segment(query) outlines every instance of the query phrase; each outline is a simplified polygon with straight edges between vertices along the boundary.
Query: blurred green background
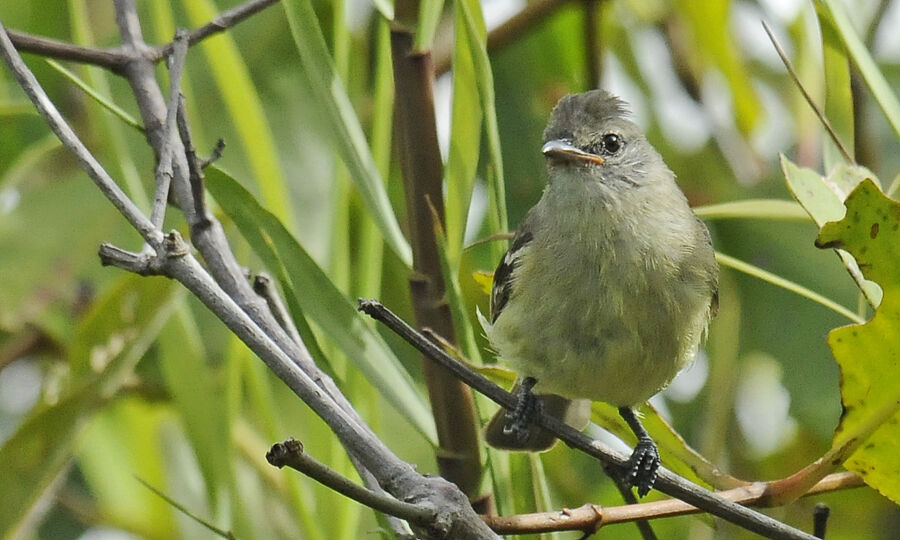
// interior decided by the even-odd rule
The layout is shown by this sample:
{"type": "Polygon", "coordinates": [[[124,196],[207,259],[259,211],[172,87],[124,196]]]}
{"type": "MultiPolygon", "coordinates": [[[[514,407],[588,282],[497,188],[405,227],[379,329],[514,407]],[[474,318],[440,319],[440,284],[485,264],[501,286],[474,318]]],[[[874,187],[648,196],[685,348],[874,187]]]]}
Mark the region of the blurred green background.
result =
{"type": "MultiPolygon", "coordinates": [[[[136,278],[100,265],[95,251],[102,241],[137,250],[140,242],[46,128],[4,67],[0,72],[0,430],[1,458],[23,464],[21,477],[0,477],[0,506],[6,507],[3,538],[203,538],[214,536],[136,481],[140,478],[238,538],[364,538],[379,532],[373,513],[292,472],[271,469],[263,458],[268,446],[291,435],[303,441],[311,454],[350,476],[352,468],[329,430],[197,302],[163,278],[136,278]]],[[[564,94],[602,86],[630,101],[635,119],[669,164],[694,207],[748,199],[791,199],[777,158],[781,152],[797,163],[823,172],[823,131],[764,34],[761,21],[768,21],[817,103],[847,104],[825,74],[817,6],[797,1],[598,0],[542,3],[553,8],[502,40],[488,42],[509,221],[501,230],[512,229],[539,197],[545,181],[540,135],[551,107],[564,94]]],[[[204,155],[220,137],[229,143],[218,165],[247,187],[277,217],[347,297],[376,296],[409,320],[408,269],[380,239],[334,143],[332,128],[308,64],[302,62],[283,8],[277,5],[189,51],[184,86],[197,148],[204,155]]],[[[790,475],[827,451],[840,413],[839,372],[825,341],[828,331],[850,320],[792,292],[723,267],[720,286],[721,310],[699,362],[653,402],[690,445],[735,478],[766,481],[790,475]]],[[[402,225],[404,203],[397,157],[389,138],[392,99],[386,42],[388,2],[313,2],[320,28],[402,225]]],[[[817,229],[811,220],[738,217],[708,220],[716,250],[790,279],[857,312],[859,292],[834,253],[813,247],[817,229]]],[[[152,192],[153,155],[140,134],[100,106],[43,59],[27,54],[27,62],[80,137],[143,208],[152,192]]],[[[535,497],[495,493],[504,512],[622,502],[597,463],[560,445],[537,460],[510,459],[511,487],[528,492],[535,476],[535,497]]],[[[361,413],[399,456],[426,472],[435,472],[434,446],[406,412],[385,398],[386,388],[369,382],[317,319],[309,318],[321,358],[361,413]]],[[[438,131],[445,157],[454,143],[471,149],[462,159],[475,175],[466,244],[495,231],[486,218],[488,183],[497,173],[480,120],[451,123],[451,102],[489,80],[469,66],[464,78],[442,72],[434,84],[438,131]]],[[[0,20],[8,28],[88,45],[112,47],[120,44],[111,3],[86,0],[43,0],[0,3],[0,20]]],[[[895,505],[867,487],[810,498],[767,513],[809,531],[815,501],[831,505],[828,539],[899,537],[900,513],[895,505]]],[[[888,186],[900,170],[898,140],[855,70],[849,70],[853,110],[846,107],[831,119],[852,140],[857,158],[888,186]]],[[[900,81],[900,1],[851,1],[850,17],[893,89],[900,81]]],[[[197,27],[238,1],[138,1],[145,37],[151,44],[169,41],[176,27],[197,27]]],[[[474,270],[493,271],[497,252],[495,243],[459,252],[451,261],[470,313],[488,302],[471,277],[474,270]]],[[[681,517],[654,523],[660,538],[750,538],[750,533],[708,518],[681,517]]],[[[81,80],[134,117],[140,117],[126,82],[99,69],[65,63],[81,80]]],[[[446,2],[432,45],[435,64],[446,67],[464,31],[453,26],[459,2],[446,2]]],[[[410,376],[418,399],[425,404],[419,357],[394,336],[382,336],[410,376]]],[[[490,33],[528,5],[520,0],[488,0],[480,4],[490,33]]],[[[264,266],[226,215],[221,215],[240,261],[255,273],[264,266]]],[[[619,525],[597,532],[597,538],[638,538],[634,525],[619,525]]],[[[167,226],[184,227],[173,209],[167,226]]]]}

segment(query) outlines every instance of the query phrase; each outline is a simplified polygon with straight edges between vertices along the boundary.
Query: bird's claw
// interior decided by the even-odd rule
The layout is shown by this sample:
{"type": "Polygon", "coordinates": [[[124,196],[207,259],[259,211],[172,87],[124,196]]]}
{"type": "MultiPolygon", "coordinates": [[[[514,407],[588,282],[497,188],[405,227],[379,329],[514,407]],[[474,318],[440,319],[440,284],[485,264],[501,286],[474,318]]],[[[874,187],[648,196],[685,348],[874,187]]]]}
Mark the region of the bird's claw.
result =
{"type": "Polygon", "coordinates": [[[536,382],[534,378],[526,377],[523,381],[517,392],[517,404],[514,410],[506,412],[506,418],[509,422],[503,426],[503,433],[515,437],[517,441],[522,442],[526,440],[529,436],[531,427],[535,418],[542,410],[543,404],[539,398],[531,391],[536,382]]]}
{"type": "Polygon", "coordinates": [[[638,495],[642,497],[649,493],[655,482],[660,464],[660,457],[655,443],[650,438],[644,439],[639,439],[629,460],[628,464],[627,479],[630,485],[637,487],[638,495]]]}

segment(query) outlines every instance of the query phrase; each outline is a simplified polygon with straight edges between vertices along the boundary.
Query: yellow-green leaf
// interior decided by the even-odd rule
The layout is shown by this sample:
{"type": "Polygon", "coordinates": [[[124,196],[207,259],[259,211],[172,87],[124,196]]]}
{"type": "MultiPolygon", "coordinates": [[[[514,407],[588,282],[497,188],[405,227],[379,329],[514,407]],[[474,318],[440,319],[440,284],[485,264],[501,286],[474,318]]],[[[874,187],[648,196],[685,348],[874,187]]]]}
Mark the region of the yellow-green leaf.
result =
{"type": "MultiPolygon", "coordinates": [[[[864,167],[838,164],[827,178],[808,168],[798,167],[782,154],[781,164],[788,186],[793,195],[820,227],[828,222],[841,219],[844,215],[843,199],[865,178],[875,178],[873,174],[864,167]]],[[[881,299],[881,290],[872,282],[865,280],[860,271],[855,260],[845,251],[838,248],[837,252],[846,268],[861,289],[870,305],[877,306],[881,299]]]]}
{"type": "Polygon", "coordinates": [[[343,84],[338,76],[315,13],[309,0],[287,0],[282,3],[301,62],[303,72],[331,131],[327,134],[332,145],[341,157],[349,172],[352,180],[387,243],[404,263],[410,265],[412,260],[411,249],[402,233],[393,211],[377,166],[373,158],[361,126],[343,84]]]}
{"type": "Polygon", "coordinates": [[[843,414],[834,436],[833,447],[846,446],[857,449],[843,465],[860,474],[868,484],[900,504],[900,387],[897,383],[900,378],[900,274],[896,271],[900,264],[900,203],[887,198],[871,180],[865,180],[846,199],[847,215],[840,221],[826,224],[821,230],[816,244],[821,247],[842,247],[855,257],[864,275],[879,284],[883,291],[883,299],[874,316],[868,323],[835,329],[829,334],[828,342],[841,369],[841,390],[843,414]]]}
{"type": "Polygon", "coordinates": [[[408,373],[380,335],[361,318],[353,302],[344,296],[310,256],[274,215],[266,210],[234,179],[218,169],[210,168],[207,178],[207,187],[223,209],[233,220],[256,253],[281,283],[288,304],[297,323],[304,323],[304,313],[323,330],[331,340],[399,412],[421,433],[431,442],[436,441],[436,432],[430,410],[408,373]]]}

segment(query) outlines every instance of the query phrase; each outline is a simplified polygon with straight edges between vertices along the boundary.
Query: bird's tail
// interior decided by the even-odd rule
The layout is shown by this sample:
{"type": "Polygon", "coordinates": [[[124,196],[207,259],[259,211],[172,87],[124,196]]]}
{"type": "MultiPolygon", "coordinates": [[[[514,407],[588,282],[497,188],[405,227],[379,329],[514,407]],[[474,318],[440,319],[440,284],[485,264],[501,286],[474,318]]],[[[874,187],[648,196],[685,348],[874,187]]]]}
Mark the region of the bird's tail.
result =
{"type": "MultiPolygon", "coordinates": [[[[507,410],[501,408],[495,414],[485,428],[485,440],[490,446],[507,451],[518,451],[541,452],[549,450],[557,440],[551,433],[537,426],[530,426],[527,435],[523,439],[520,432],[511,431],[509,426],[511,421],[507,416],[507,410]]],[[[590,418],[590,400],[573,400],[552,394],[536,394],[542,404],[543,412],[560,419],[567,424],[579,430],[583,429],[587,424],[590,418]]],[[[515,395],[521,381],[517,381],[512,391],[515,395]]]]}

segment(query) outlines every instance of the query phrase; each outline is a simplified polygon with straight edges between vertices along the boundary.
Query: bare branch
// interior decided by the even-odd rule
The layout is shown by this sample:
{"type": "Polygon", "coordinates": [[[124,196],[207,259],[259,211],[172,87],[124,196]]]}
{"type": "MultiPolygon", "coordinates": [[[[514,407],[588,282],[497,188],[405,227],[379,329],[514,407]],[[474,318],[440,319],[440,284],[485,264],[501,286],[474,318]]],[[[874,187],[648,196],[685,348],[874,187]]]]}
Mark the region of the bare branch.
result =
{"type": "MultiPolygon", "coordinates": [[[[145,46],[138,50],[122,48],[104,48],[86,47],[51,38],[31,34],[14,30],[8,30],[9,37],[16,49],[20,51],[34,53],[47,57],[99,66],[119,74],[139,55],[143,55],[149,60],[156,63],[171,55],[175,46],[175,41],[152,48],[145,46]]],[[[220,14],[207,24],[187,33],[186,39],[190,46],[233,26],[279,1],[280,0],[252,0],[235,7],[220,14]]],[[[123,37],[126,43],[132,44],[142,40],[136,11],[125,11],[128,15],[126,26],[129,30],[123,37]]]]}
{"type": "Polygon", "coordinates": [[[208,166],[216,161],[221,157],[226,146],[225,140],[221,138],[217,140],[216,144],[211,153],[209,157],[200,161],[200,168],[204,169],[208,166]]]}
{"type": "MultiPolygon", "coordinates": [[[[205,25],[189,32],[187,38],[189,45],[193,45],[209,37],[225,30],[233,26],[247,18],[277,3],[280,0],[252,0],[221,13],[205,25]]],[[[172,53],[174,42],[158,47],[154,52],[154,60],[159,60],[172,53]]]]}
{"type": "Polygon", "coordinates": [[[165,123],[163,128],[162,147],[157,165],[155,177],[156,185],[154,201],[151,216],[151,221],[156,227],[161,228],[163,224],[170,186],[174,176],[172,160],[173,148],[179,135],[176,124],[178,115],[181,93],[180,88],[188,47],[186,31],[178,30],[175,37],[173,53],[169,60],[170,86],[165,123]]]}
{"type": "MultiPolygon", "coordinates": [[[[208,220],[205,204],[203,163],[197,157],[189,124],[187,118],[185,99],[184,95],[179,92],[177,116],[178,131],[185,150],[185,155],[189,170],[189,179],[195,214],[197,215],[202,227],[208,220]]],[[[219,139],[212,156],[221,155],[221,151],[224,146],[224,141],[219,139]]]]}
{"type": "Polygon", "coordinates": [[[106,68],[115,73],[120,73],[131,57],[119,48],[105,49],[85,47],[54,39],[30,34],[14,30],[8,30],[7,32],[12,43],[18,51],[34,53],[47,57],[95,65],[106,68]]]}
{"type": "MultiPolygon", "coordinates": [[[[796,539],[813,540],[813,536],[788,526],[770,517],[719,496],[679,476],[664,468],[660,468],[655,487],[660,491],[721,518],[736,524],[750,531],[775,539],[796,539]]],[[[517,398],[449,355],[414,329],[376,300],[362,300],[358,301],[360,310],[383,323],[425,355],[445,368],[462,381],[510,411],[516,406],[517,398]]],[[[554,417],[542,413],[536,417],[536,424],[552,433],[568,445],[624,471],[628,464],[628,457],[589,437],[554,417]]]]}
{"type": "Polygon", "coordinates": [[[294,439],[288,439],[283,442],[275,444],[265,456],[270,464],[279,468],[287,466],[304,474],[335,491],[359,503],[389,515],[392,515],[417,524],[426,525],[435,519],[435,514],[433,510],[417,505],[404,502],[369,490],[347,479],[306,453],[301,442],[294,439]]]}

